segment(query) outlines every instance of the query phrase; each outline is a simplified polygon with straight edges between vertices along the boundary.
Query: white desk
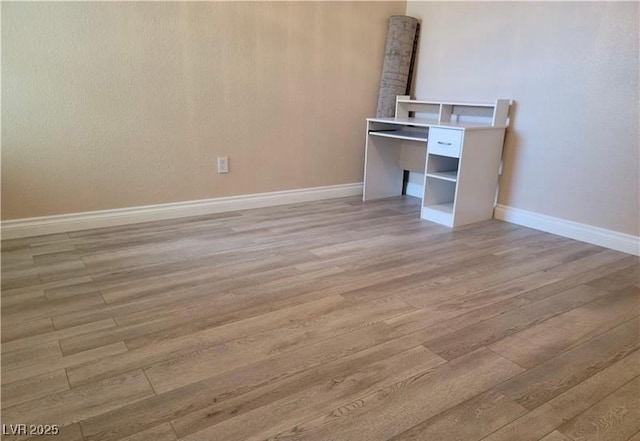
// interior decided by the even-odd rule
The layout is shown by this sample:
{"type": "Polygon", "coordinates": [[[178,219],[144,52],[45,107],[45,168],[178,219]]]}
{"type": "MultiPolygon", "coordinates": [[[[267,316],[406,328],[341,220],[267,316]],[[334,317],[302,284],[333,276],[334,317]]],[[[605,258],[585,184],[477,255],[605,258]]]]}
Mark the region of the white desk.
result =
{"type": "Polygon", "coordinates": [[[453,227],[492,218],[496,197],[503,145],[508,116],[509,100],[497,100],[495,104],[478,104],[412,100],[407,97],[398,97],[396,108],[396,118],[367,118],[367,127],[363,201],[401,195],[404,169],[425,174],[424,190],[422,201],[421,218],[453,227]],[[427,117],[410,118],[408,112],[416,112],[427,117]]]}

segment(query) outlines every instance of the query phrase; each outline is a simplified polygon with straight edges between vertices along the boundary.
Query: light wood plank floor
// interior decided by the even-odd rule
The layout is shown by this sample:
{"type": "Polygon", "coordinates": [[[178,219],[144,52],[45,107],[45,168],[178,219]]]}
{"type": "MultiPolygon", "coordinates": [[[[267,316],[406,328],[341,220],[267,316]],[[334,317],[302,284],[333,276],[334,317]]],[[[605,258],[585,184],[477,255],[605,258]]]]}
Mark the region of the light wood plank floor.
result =
{"type": "Polygon", "coordinates": [[[2,242],[2,423],[55,424],[61,428],[56,440],[346,440],[462,440],[467,441],[640,440],[640,264],[636,257],[494,220],[453,230],[418,219],[419,200],[405,196],[364,204],[356,197],[2,242]]]}

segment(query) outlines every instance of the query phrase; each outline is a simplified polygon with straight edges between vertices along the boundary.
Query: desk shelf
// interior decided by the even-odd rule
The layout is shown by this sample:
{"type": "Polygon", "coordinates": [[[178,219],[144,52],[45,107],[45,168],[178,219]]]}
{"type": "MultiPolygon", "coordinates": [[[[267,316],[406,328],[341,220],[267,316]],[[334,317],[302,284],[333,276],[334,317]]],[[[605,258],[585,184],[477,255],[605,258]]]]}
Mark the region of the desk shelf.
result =
{"type": "Polygon", "coordinates": [[[447,181],[453,182],[457,182],[457,173],[458,175],[457,169],[453,171],[432,172],[428,172],[427,171],[426,176],[431,178],[440,179],[447,181]]]}
{"type": "Polygon", "coordinates": [[[427,142],[427,131],[415,131],[398,129],[396,130],[382,130],[378,131],[374,130],[369,131],[369,135],[374,136],[384,137],[398,139],[413,141],[417,141],[425,143],[427,142]]]}
{"type": "Polygon", "coordinates": [[[459,163],[459,158],[450,157],[429,153],[426,169],[426,176],[451,181],[457,183],[459,163]]]}
{"type": "Polygon", "coordinates": [[[441,213],[451,215],[453,212],[454,203],[452,202],[447,202],[449,203],[437,204],[433,205],[425,207],[425,208],[429,210],[433,210],[441,213]]]}
{"type": "Polygon", "coordinates": [[[453,201],[448,203],[438,204],[427,206],[422,208],[421,213],[421,218],[450,227],[454,227],[453,219],[454,207],[453,201]]]}

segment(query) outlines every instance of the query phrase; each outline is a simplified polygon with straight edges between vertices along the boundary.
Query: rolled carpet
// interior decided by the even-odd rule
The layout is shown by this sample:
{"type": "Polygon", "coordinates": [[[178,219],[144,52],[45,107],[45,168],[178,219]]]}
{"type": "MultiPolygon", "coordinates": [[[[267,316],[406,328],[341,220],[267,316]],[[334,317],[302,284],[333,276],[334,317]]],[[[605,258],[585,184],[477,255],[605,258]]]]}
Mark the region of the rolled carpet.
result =
{"type": "Polygon", "coordinates": [[[393,117],[395,112],[396,95],[409,95],[411,73],[413,66],[414,56],[419,27],[418,21],[415,17],[403,16],[390,16],[380,86],[376,117],[393,117]]]}

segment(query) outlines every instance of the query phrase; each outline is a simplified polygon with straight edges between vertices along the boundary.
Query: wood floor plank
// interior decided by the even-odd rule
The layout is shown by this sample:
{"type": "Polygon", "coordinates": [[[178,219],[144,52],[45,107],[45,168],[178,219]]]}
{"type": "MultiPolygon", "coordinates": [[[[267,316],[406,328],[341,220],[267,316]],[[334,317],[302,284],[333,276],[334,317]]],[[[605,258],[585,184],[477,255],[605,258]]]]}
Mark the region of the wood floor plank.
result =
{"type": "MultiPolygon", "coordinates": [[[[534,289],[528,290],[512,298],[509,298],[463,314],[447,321],[448,326],[457,329],[461,329],[466,327],[470,324],[476,323],[535,302],[570,290],[618,269],[625,268],[637,262],[638,258],[631,256],[627,256],[617,253],[618,259],[610,263],[605,264],[601,267],[593,268],[585,272],[580,269],[577,270],[578,272],[560,280],[534,289]]],[[[548,274],[548,270],[543,272],[551,279],[558,276],[548,274]]]]}
{"type": "Polygon", "coordinates": [[[483,441],[536,441],[543,437],[565,422],[575,417],[636,377],[640,374],[640,351],[636,351],[590,377],[510,423],[483,439],[483,441]]]}
{"type": "MultiPolygon", "coordinates": [[[[275,294],[267,293],[261,301],[259,296],[242,296],[239,302],[237,294],[228,293],[222,301],[227,307],[217,307],[206,301],[202,302],[193,301],[190,305],[186,304],[174,305],[170,311],[166,308],[159,312],[155,320],[149,315],[138,324],[146,331],[136,336],[126,339],[128,345],[133,349],[177,338],[211,328],[222,326],[275,311],[319,300],[324,297],[332,297],[336,295],[330,292],[307,292],[307,288],[299,289],[300,295],[295,295],[296,288],[284,288],[275,294]]],[[[115,319],[120,325],[124,326],[119,317],[115,319]]]]}
{"type": "MultiPolygon", "coordinates": [[[[283,256],[282,250],[272,249],[268,247],[258,250],[254,249],[250,251],[236,243],[236,249],[228,249],[218,254],[197,255],[177,261],[160,262],[135,266],[116,270],[100,271],[90,268],[92,278],[96,281],[107,283],[117,283],[125,281],[137,280],[154,275],[158,276],[181,271],[206,267],[234,271],[236,265],[248,262],[254,262],[279,256],[283,256]]],[[[298,247],[288,251],[296,253],[301,252],[308,258],[317,258],[303,248],[298,247]]]]}
{"type": "Polygon", "coordinates": [[[39,285],[41,282],[40,278],[36,272],[31,270],[25,270],[21,271],[3,272],[1,280],[1,289],[6,290],[19,288],[32,287],[39,285]]]}
{"type": "MultiPolygon", "coordinates": [[[[346,298],[357,300],[365,300],[385,296],[389,291],[400,292],[410,292],[414,296],[404,295],[404,300],[413,300],[412,305],[418,307],[426,306],[421,302],[427,297],[431,302],[434,294],[428,296],[424,293],[451,280],[451,274],[456,274],[466,280],[472,279],[477,274],[488,271],[497,266],[506,264],[503,258],[492,255],[482,255],[478,257],[463,260],[446,268],[439,266],[429,268],[396,278],[382,281],[371,286],[358,287],[343,294],[346,298]],[[459,275],[459,265],[465,266],[466,274],[459,275]]],[[[438,298],[445,298],[448,294],[438,295],[438,298]]]]}
{"type": "Polygon", "coordinates": [[[640,431],[638,432],[630,438],[629,439],[628,441],[640,441],[640,431]]]}
{"type": "Polygon", "coordinates": [[[29,286],[9,289],[2,289],[2,297],[7,297],[41,290],[44,291],[46,296],[48,289],[63,289],[72,286],[84,283],[94,283],[92,278],[89,276],[81,276],[79,277],[73,277],[55,281],[51,281],[46,283],[41,283],[33,286],[29,286]]]}
{"type": "Polygon", "coordinates": [[[35,362],[13,369],[2,370],[2,382],[11,383],[40,375],[60,369],[66,369],[89,362],[122,353],[127,351],[125,344],[121,342],[63,357],[50,359],[43,363],[35,362]]]}
{"type": "MultiPolygon", "coordinates": [[[[226,298],[233,294],[234,303],[246,303],[260,299],[264,302],[264,298],[255,292],[245,297],[238,297],[239,286],[245,286],[249,290],[255,291],[255,287],[259,280],[265,281],[271,278],[282,281],[286,276],[300,273],[289,268],[278,268],[266,274],[262,273],[254,277],[246,276],[239,281],[231,282],[221,286],[197,285],[175,290],[163,290],[159,293],[124,303],[108,304],[102,307],[98,305],[79,311],[75,311],[52,317],[55,325],[59,329],[113,317],[120,323],[123,322],[118,317],[124,315],[129,315],[137,312],[147,314],[150,309],[155,308],[174,307],[177,299],[181,302],[190,302],[210,296],[212,292],[227,292],[226,298]]],[[[312,279],[314,274],[307,275],[312,279]]]]}
{"type": "Polygon", "coordinates": [[[53,323],[51,318],[45,318],[16,322],[7,322],[4,318],[4,313],[3,315],[1,337],[3,343],[5,342],[37,335],[53,331],[54,328],[53,323]]]}
{"type": "Polygon", "coordinates": [[[2,416],[3,423],[14,422],[23,422],[27,424],[44,424],[44,422],[51,422],[51,424],[68,425],[109,411],[143,399],[154,394],[149,384],[141,370],[129,373],[78,388],[65,391],[3,409],[2,416]]]}
{"type": "Polygon", "coordinates": [[[490,344],[533,325],[540,323],[552,317],[582,305],[607,294],[606,291],[601,291],[586,286],[582,286],[539,301],[467,327],[455,333],[425,343],[427,347],[447,359],[453,359],[478,348],[490,344]]]}
{"type": "Polygon", "coordinates": [[[47,342],[5,352],[2,353],[2,370],[10,370],[15,369],[35,363],[41,360],[49,360],[55,358],[61,358],[62,354],[57,340],[47,342]]]}
{"type": "Polygon", "coordinates": [[[29,378],[12,383],[7,383],[3,381],[2,388],[2,407],[9,407],[56,393],[64,391],[69,389],[66,373],[63,369],[29,378]]]}
{"type": "Polygon", "coordinates": [[[33,301],[28,305],[16,305],[2,309],[6,311],[6,319],[8,323],[15,324],[24,320],[33,320],[48,317],[52,317],[61,314],[72,314],[78,311],[85,310],[97,307],[102,308],[105,302],[99,294],[86,295],[52,300],[41,299],[38,301],[33,301]]]}
{"type": "MultiPolygon", "coordinates": [[[[287,431],[275,435],[269,439],[335,440],[348,439],[385,440],[401,433],[425,420],[478,394],[521,372],[521,368],[485,348],[475,353],[445,364],[440,367],[409,378],[376,392],[345,403],[331,411],[315,419],[297,424],[287,431]]],[[[198,440],[197,435],[185,439],[198,440]]]]}
{"type": "Polygon", "coordinates": [[[297,422],[314,417],[318,413],[328,412],[336,401],[348,401],[358,396],[389,386],[405,378],[427,371],[445,361],[421,347],[416,347],[380,362],[362,367],[346,375],[335,378],[326,378],[324,382],[313,387],[303,389],[299,392],[233,418],[229,419],[188,436],[181,430],[182,425],[173,423],[178,433],[182,438],[190,440],[206,440],[216,438],[232,441],[260,440],[286,429],[297,422]]]}
{"type": "Polygon", "coordinates": [[[527,408],[532,409],[537,407],[619,360],[640,347],[640,319],[633,319],[607,332],[557,356],[525,372],[521,375],[507,382],[499,388],[500,392],[527,408]]]}
{"type": "Polygon", "coordinates": [[[500,391],[526,408],[533,409],[619,360],[640,347],[640,319],[633,319],[560,355],[529,370],[500,387],[500,391]]]}
{"type": "Polygon", "coordinates": [[[26,348],[45,343],[56,341],[61,341],[66,338],[73,336],[77,338],[100,331],[108,329],[113,332],[117,325],[113,319],[106,319],[99,321],[64,329],[47,332],[42,332],[36,335],[12,340],[7,342],[3,342],[1,349],[3,354],[8,351],[26,348]]]}
{"type": "Polygon", "coordinates": [[[70,278],[55,282],[51,282],[42,285],[45,295],[48,300],[55,300],[68,297],[79,294],[97,293],[101,292],[95,286],[95,281],[89,276],[82,276],[80,277],[70,278]],[[91,286],[92,290],[86,290],[85,286],[91,286]]]}
{"type": "Polygon", "coordinates": [[[590,245],[574,245],[572,246],[547,250],[531,258],[508,259],[492,254],[480,257],[482,264],[469,269],[463,274],[458,274],[455,278],[449,277],[435,276],[429,281],[402,295],[403,300],[417,307],[427,307],[437,302],[441,302],[449,297],[462,294],[468,295],[485,287],[489,287],[504,283],[510,280],[544,270],[581,257],[585,254],[590,255],[594,254],[594,250],[590,245]],[[495,258],[500,259],[492,264],[486,264],[495,258]]]}
{"type": "Polygon", "coordinates": [[[640,315],[640,290],[633,287],[622,292],[616,292],[551,318],[539,324],[526,329],[489,345],[490,348],[523,367],[530,368],[556,355],[629,320],[640,315]]]}
{"type": "Polygon", "coordinates": [[[605,289],[611,291],[617,291],[628,287],[640,282],[640,264],[636,264],[620,270],[590,282],[589,285],[599,289],[605,289]]]}
{"type": "Polygon", "coordinates": [[[430,303],[428,308],[437,310],[443,313],[453,311],[459,312],[462,314],[491,304],[497,302],[515,297],[536,289],[558,282],[562,278],[551,276],[544,271],[539,271],[515,278],[493,285],[488,288],[477,289],[472,286],[470,290],[465,291],[459,290],[456,295],[438,302],[430,303]]]}
{"type": "Polygon", "coordinates": [[[75,246],[72,240],[62,240],[61,241],[51,242],[32,244],[28,247],[33,257],[47,255],[54,253],[58,253],[66,251],[75,251],[75,246]]]}
{"type": "Polygon", "coordinates": [[[388,317],[406,312],[411,309],[405,304],[392,298],[360,303],[333,314],[327,314],[325,320],[321,317],[310,320],[308,323],[296,324],[290,328],[284,327],[221,344],[150,366],[145,371],[155,390],[160,393],[175,389],[190,383],[276,355],[286,353],[298,348],[348,332],[355,329],[365,328],[370,324],[388,317]]]}
{"type": "Polygon", "coordinates": [[[163,313],[150,317],[148,321],[123,322],[118,316],[118,329],[112,332],[104,331],[74,338],[65,338],[60,342],[64,353],[72,353],[115,341],[124,340],[130,349],[147,348],[158,342],[164,343],[191,339],[198,336],[204,339],[215,336],[216,341],[222,341],[223,336],[229,340],[276,327],[294,321],[300,321],[338,309],[346,302],[339,296],[328,296],[307,302],[302,302],[280,308],[261,310],[257,313],[241,308],[237,310],[225,300],[218,302],[194,302],[186,307],[180,303],[177,307],[165,308],[163,313]],[[190,325],[185,320],[195,320],[205,314],[213,315],[225,305],[231,310],[235,310],[236,314],[227,316],[227,320],[223,320],[224,314],[217,314],[217,319],[209,320],[205,315],[200,326],[190,325]]]}
{"type": "Polygon", "coordinates": [[[330,339],[250,365],[162,394],[131,406],[90,419],[81,423],[86,440],[112,440],[144,429],[153,425],[175,419],[185,414],[243,394],[303,371],[340,359],[393,339],[398,336],[389,328],[380,324],[379,324],[330,339]]]}
{"type": "Polygon", "coordinates": [[[298,391],[318,386],[326,382],[327,378],[344,378],[366,366],[378,364],[382,361],[415,347],[429,335],[445,331],[441,329],[430,328],[413,333],[376,345],[343,358],[320,365],[255,389],[242,395],[218,402],[194,412],[189,413],[172,421],[173,426],[179,434],[186,434],[193,433],[242,414],[297,393],[298,391]]]}
{"type": "Polygon", "coordinates": [[[571,441],[571,440],[561,433],[556,430],[555,430],[549,434],[543,438],[542,438],[538,441],[571,441]]]}
{"type": "MultiPolygon", "coordinates": [[[[606,264],[613,263],[626,256],[625,254],[612,250],[599,248],[596,253],[589,254],[578,259],[568,259],[564,264],[552,267],[548,271],[549,273],[557,276],[566,277],[576,273],[581,273],[599,268],[606,264]]],[[[638,264],[637,259],[635,259],[634,265],[638,264]]]]}
{"type": "Polygon", "coordinates": [[[18,306],[26,304],[30,304],[33,300],[40,302],[46,300],[45,296],[43,291],[39,289],[34,289],[21,294],[11,295],[4,296],[4,292],[1,300],[1,304],[2,308],[9,308],[13,306],[18,306]]]}
{"type": "MultiPolygon", "coordinates": [[[[415,330],[438,323],[444,322],[479,309],[517,297],[523,293],[535,288],[556,282],[560,278],[550,278],[543,272],[539,272],[517,278],[490,288],[475,292],[471,295],[464,295],[456,296],[410,313],[387,320],[386,323],[400,329],[415,330]]],[[[467,326],[474,322],[470,319],[467,326]]]]}
{"type": "Polygon", "coordinates": [[[66,261],[42,264],[36,264],[35,269],[42,283],[57,282],[71,278],[84,277],[88,275],[86,267],[81,261],[75,260],[66,261]]]}
{"type": "MultiPolygon", "coordinates": [[[[291,323],[301,322],[323,312],[334,310],[346,302],[340,296],[334,296],[290,308],[286,308],[262,315],[193,333],[157,344],[151,344],[133,349],[105,360],[87,363],[77,367],[68,369],[69,377],[72,385],[93,381],[131,370],[141,366],[148,366],[157,363],[245,337],[253,337],[253,335],[291,323]]],[[[61,340],[61,344],[65,349],[65,340],[61,340]]]]}
{"type": "Polygon", "coordinates": [[[640,376],[636,378],[576,417],[560,426],[558,430],[570,439],[578,439],[586,441],[625,441],[640,430],[640,376]]]}
{"type": "Polygon", "coordinates": [[[162,424],[122,439],[121,441],[175,441],[178,439],[170,424],[162,424]]]}
{"type": "Polygon", "coordinates": [[[439,441],[459,440],[470,441],[478,440],[489,434],[526,413],[528,411],[503,395],[493,391],[489,391],[462,403],[399,434],[390,440],[397,441],[420,440],[439,441]]]}
{"type": "Polygon", "coordinates": [[[257,280],[265,284],[268,280],[277,280],[283,277],[299,275],[300,271],[292,267],[294,262],[303,262],[309,258],[306,254],[302,255],[296,253],[295,258],[285,258],[273,255],[254,260],[245,258],[241,261],[226,261],[225,265],[215,264],[215,273],[209,265],[165,273],[159,272],[155,274],[131,280],[120,280],[116,282],[105,281],[100,284],[100,291],[108,304],[117,304],[133,299],[155,294],[170,289],[175,289],[210,283],[212,288],[217,289],[224,288],[228,286],[237,289],[253,283],[257,280]],[[237,276],[243,276],[240,280],[237,276]]]}
{"type": "Polygon", "coordinates": [[[33,262],[33,256],[31,250],[28,248],[18,248],[11,250],[6,250],[2,249],[2,272],[14,268],[18,268],[36,264],[33,262]]]}
{"type": "Polygon", "coordinates": [[[2,252],[14,250],[27,247],[31,245],[48,243],[60,241],[65,241],[69,239],[69,235],[66,233],[55,233],[52,234],[30,237],[15,239],[3,240],[1,248],[2,252]]]}

